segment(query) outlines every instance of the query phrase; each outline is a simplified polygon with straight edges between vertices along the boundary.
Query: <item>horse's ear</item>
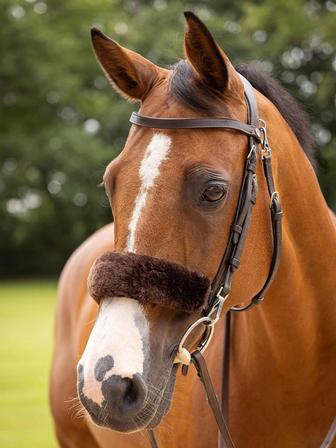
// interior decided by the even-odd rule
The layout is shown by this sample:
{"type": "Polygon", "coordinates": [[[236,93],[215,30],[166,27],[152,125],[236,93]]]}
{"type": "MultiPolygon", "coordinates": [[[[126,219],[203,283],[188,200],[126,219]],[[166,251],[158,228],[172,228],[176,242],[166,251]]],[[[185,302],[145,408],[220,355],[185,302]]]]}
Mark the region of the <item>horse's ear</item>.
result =
{"type": "Polygon", "coordinates": [[[235,91],[240,97],[243,93],[243,86],[239,76],[232,65],[229,59],[221,48],[217,44],[210,32],[201,20],[191,11],[184,12],[187,24],[187,29],[185,35],[185,53],[187,58],[192,65],[198,76],[213,89],[222,93],[227,90],[235,91]]]}
{"type": "Polygon", "coordinates": [[[158,77],[160,69],[148,60],[136,53],[123,47],[105,35],[98,29],[92,27],[91,32],[92,44],[96,57],[107,77],[111,81],[114,88],[129,99],[138,100],[142,100],[149,91],[158,77]]]}

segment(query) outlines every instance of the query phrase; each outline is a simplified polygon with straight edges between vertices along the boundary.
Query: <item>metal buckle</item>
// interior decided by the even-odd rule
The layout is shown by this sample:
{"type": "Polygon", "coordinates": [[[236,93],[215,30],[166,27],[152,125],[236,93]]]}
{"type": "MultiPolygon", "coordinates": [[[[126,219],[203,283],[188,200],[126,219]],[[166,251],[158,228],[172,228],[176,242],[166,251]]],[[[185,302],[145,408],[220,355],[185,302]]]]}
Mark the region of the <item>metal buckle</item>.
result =
{"type": "Polygon", "coordinates": [[[206,350],[212,338],[214,331],[214,326],[218,321],[220,317],[223,306],[229,294],[222,297],[223,285],[216,294],[217,300],[210,310],[207,315],[202,317],[190,325],[182,337],[179,343],[176,356],[173,363],[180,363],[184,365],[189,365],[191,360],[191,355],[189,351],[184,347],[184,345],[189,335],[200,325],[205,325],[205,330],[200,341],[197,346],[196,350],[200,351],[202,353],[206,350]]]}
{"type": "Polygon", "coordinates": [[[261,156],[262,160],[266,157],[270,157],[272,151],[268,142],[267,133],[267,127],[266,122],[262,119],[258,119],[261,124],[259,128],[261,135],[261,143],[260,141],[261,148],[261,156]]]}
{"type": "Polygon", "coordinates": [[[279,199],[279,195],[278,191],[274,191],[271,196],[270,201],[270,208],[271,210],[274,200],[279,199]]]}
{"type": "Polygon", "coordinates": [[[218,321],[220,317],[223,306],[225,302],[229,295],[229,294],[222,296],[221,294],[224,288],[222,285],[216,295],[217,299],[218,299],[213,306],[207,315],[211,320],[211,324],[207,324],[210,326],[214,326],[218,321]],[[214,313],[214,317],[212,317],[213,315],[214,313]]]}
{"type": "Polygon", "coordinates": [[[257,152],[256,151],[257,148],[255,144],[253,144],[247,156],[247,159],[251,159],[250,158],[253,152],[257,152]]]}
{"type": "MultiPolygon", "coordinates": [[[[174,360],[174,364],[179,363],[189,365],[191,360],[191,355],[189,351],[183,346],[189,336],[195,328],[202,324],[208,326],[211,320],[208,316],[204,316],[196,321],[191,325],[189,327],[184,334],[181,339],[177,351],[176,356],[174,360]]],[[[207,331],[206,329],[201,340],[201,341],[198,345],[197,350],[201,346],[203,352],[208,344],[208,343],[212,336],[213,331],[207,331]]]]}
{"type": "Polygon", "coordinates": [[[268,141],[261,149],[261,156],[262,160],[266,157],[270,157],[271,155],[272,150],[271,149],[268,143],[268,141]]]}

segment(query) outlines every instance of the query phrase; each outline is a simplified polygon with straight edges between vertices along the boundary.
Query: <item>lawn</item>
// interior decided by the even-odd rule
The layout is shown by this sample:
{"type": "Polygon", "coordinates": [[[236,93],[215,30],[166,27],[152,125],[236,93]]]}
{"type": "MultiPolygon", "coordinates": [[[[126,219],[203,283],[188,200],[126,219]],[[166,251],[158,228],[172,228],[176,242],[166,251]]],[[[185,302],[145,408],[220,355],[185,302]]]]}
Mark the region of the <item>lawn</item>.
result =
{"type": "Polygon", "coordinates": [[[0,282],[0,448],[56,448],[48,402],[48,384],[50,364],[52,350],[53,320],[56,290],[56,281],[15,281],[15,282],[0,282]]]}

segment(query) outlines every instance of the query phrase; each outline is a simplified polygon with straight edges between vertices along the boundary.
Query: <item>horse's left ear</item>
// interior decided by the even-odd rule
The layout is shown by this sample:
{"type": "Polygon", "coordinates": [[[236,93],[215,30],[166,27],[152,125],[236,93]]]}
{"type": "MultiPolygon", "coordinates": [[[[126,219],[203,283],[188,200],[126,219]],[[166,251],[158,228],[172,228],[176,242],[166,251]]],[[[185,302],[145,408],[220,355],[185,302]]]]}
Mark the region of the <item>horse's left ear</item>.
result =
{"type": "Polygon", "coordinates": [[[221,93],[228,91],[243,98],[243,85],[238,73],[236,72],[229,59],[224,52],[218,45],[208,29],[200,19],[191,11],[184,12],[187,24],[187,29],[185,35],[185,49],[186,57],[192,65],[198,76],[211,88],[221,93]]]}
{"type": "Polygon", "coordinates": [[[114,88],[120,93],[128,99],[139,100],[143,100],[149,91],[153,86],[160,75],[161,69],[147,59],[136,53],[123,47],[111,39],[96,28],[92,28],[91,31],[92,44],[96,57],[107,77],[111,81],[114,88]]]}

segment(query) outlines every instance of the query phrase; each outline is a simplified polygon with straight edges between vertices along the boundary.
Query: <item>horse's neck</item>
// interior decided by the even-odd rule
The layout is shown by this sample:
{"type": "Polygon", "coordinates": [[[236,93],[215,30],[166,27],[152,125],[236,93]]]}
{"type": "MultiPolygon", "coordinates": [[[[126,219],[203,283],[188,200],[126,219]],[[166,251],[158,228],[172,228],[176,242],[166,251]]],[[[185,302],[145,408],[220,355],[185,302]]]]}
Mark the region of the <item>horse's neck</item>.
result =
{"type": "Polygon", "coordinates": [[[233,315],[231,354],[230,394],[231,400],[230,411],[233,434],[241,446],[261,446],[253,437],[263,437],[264,446],[307,446],[306,441],[311,439],[312,446],[319,446],[326,434],[335,413],[336,397],[332,394],[336,364],[334,353],[336,344],[336,277],[335,273],[336,233],[333,219],[321,193],[315,175],[300,148],[295,153],[288,142],[287,166],[275,163],[276,182],[280,192],[284,213],[282,254],[278,273],[262,304],[247,312],[233,315]]]}
{"type": "Polygon", "coordinates": [[[335,273],[336,251],[336,231],[335,222],[322,195],[316,176],[302,149],[284,121],[276,111],[277,118],[267,120],[274,123],[272,141],[274,157],[274,168],[276,184],[279,190],[283,209],[283,237],[281,261],[277,276],[265,299],[265,303],[250,316],[246,316],[246,327],[254,326],[253,319],[262,319],[264,329],[270,336],[279,337],[283,341],[295,333],[297,342],[308,342],[317,344],[328,343],[328,336],[336,339],[336,277],[335,273]]]}
{"type": "MultiPolygon", "coordinates": [[[[335,274],[336,234],[333,219],[322,195],[315,176],[304,155],[300,152],[291,154],[289,145],[287,166],[277,164],[277,184],[279,188],[284,211],[282,255],[278,273],[263,303],[251,311],[233,316],[233,341],[231,349],[232,381],[231,393],[235,395],[233,414],[237,416],[241,412],[246,415],[240,406],[240,401],[254,403],[262,410],[269,409],[267,417],[271,426],[279,420],[287,432],[292,421],[298,426],[288,436],[294,438],[301,432],[303,436],[311,435],[306,424],[314,424],[316,440],[320,440],[327,427],[334,412],[336,401],[329,393],[333,386],[336,361],[334,354],[336,343],[336,278],[335,274]],[[269,403],[276,403],[277,407],[271,408],[269,403]]],[[[256,426],[262,423],[254,416],[256,426]]],[[[241,418],[241,424],[249,425],[248,419],[243,423],[241,418]]]]}
{"type": "MultiPolygon", "coordinates": [[[[335,273],[336,251],[336,230],[332,217],[320,190],[316,177],[303,153],[296,148],[286,166],[279,163],[277,180],[281,193],[284,213],[283,226],[283,240],[281,262],[278,274],[268,294],[269,298],[259,312],[272,333],[276,334],[278,330],[282,340],[290,335],[295,336],[298,343],[308,343],[314,345],[328,344],[328,337],[336,338],[336,311],[335,307],[336,293],[336,278],[335,273]]],[[[289,342],[293,345],[293,338],[289,342]]]]}
{"type": "MultiPolygon", "coordinates": [[[[303,446],[308,436],[320,443],[325,435],[333,417],[336,402],[335,397],[329,399],[330,390],[333,386],[336,363],[334,352],[336,341],[336,279],[335,272],[336,232],[332,217],[321,193],[314,173],[304,155],[300,151],[297,161],[294,154],[288,154],[287,167],[274,166],[284,211],[282,256],[278,274],[265,298],[264,303],[245,313],[233,314],[230,362],[230,423],[234,437],[243,446],[260,446],[260,440],[251,440],[252,436],[265,438],[265,446],[303,446]],[[274,444],[273,438],[277,438],[280,443],[274,444]]],[[[223,329],[218,324],[213,341],[207,351],[206,358],[217,392],[221,389],[223,342],[223,329]]],[[[185,380],[179,377],[178,385],[184,381],[182,396],[193,396],[200,391],[197,378],[190,374],[185,380]]],[[[195,415],[201,415],[205,420],[202,390],[199,400],[194,399],[195,415]]],[[[214,447],[216,442],[216,433],[211,415],[205,414],[208,419],[206,427],[212,428],[214,447]]],[[[184,409],[185,415],[189,415],[190,403],[186,399],[184,409]]]]}

